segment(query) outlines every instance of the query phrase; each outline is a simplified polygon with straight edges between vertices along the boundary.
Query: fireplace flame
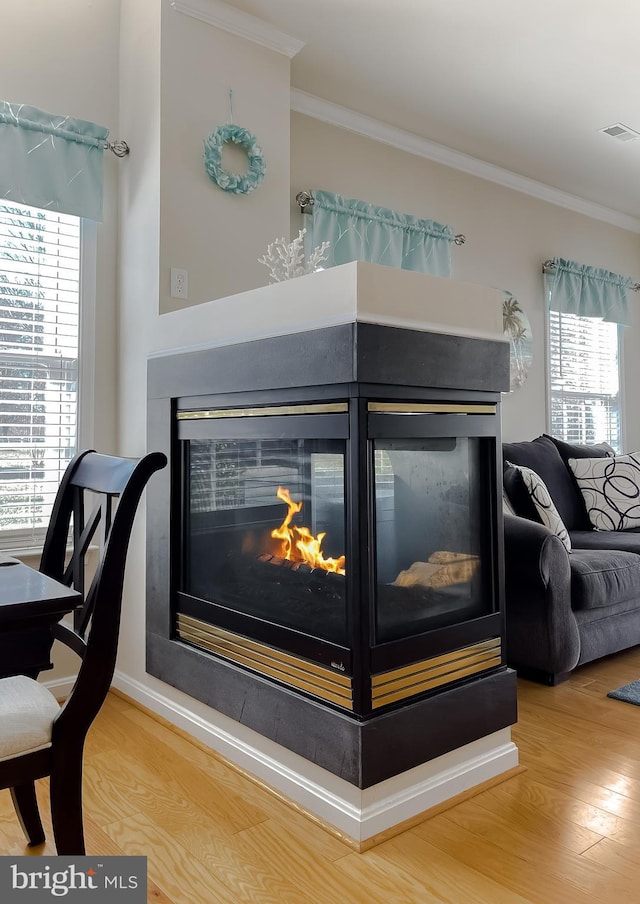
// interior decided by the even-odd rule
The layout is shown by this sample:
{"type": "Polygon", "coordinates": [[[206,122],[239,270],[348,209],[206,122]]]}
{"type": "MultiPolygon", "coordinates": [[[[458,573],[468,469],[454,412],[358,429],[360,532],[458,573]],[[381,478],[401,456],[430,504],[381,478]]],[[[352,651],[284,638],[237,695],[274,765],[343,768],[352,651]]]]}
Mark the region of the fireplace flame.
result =
{"type": "Polygon", "coordinates": [[[324,558],[321,549],[321,544],[327,532],[320,532],[315,538],[307,527],[291,526],[291,522],[295,514],[299,513],[303,506],[303,502],[293,502],[288,489],[278,486],[277,497],[289,507],[281,526],[271,531],[271,537],[280,540],[282,544],[282,557],[287,560],[303,562],[313,568],[319,568],[326,571],[345,575],[345,556],[324,558]]]}

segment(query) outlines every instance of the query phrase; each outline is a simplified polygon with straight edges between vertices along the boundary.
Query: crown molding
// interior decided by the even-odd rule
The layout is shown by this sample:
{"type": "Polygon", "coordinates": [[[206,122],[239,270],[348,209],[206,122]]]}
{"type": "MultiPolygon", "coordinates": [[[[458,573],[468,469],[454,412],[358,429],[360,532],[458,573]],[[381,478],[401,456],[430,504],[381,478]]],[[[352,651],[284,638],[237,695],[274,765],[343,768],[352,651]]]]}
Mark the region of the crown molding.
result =
{"type": "Polygon", "coordinates": [[[171,5],[176,11],[187,15],[292,58],[305,46],[305,42],[283,32],[259,18],[232,7],[221,0],[171,0],[171,5]]]}
{"type": "Polygon", "coordinates": [[[492,182],[535,198],[633,232],[640,233],[640,219],[573,195],[421,137],[415,134],[392,126],[293,87],[291,93],[291,111],[303,114],[415,155],[492,182]]]}

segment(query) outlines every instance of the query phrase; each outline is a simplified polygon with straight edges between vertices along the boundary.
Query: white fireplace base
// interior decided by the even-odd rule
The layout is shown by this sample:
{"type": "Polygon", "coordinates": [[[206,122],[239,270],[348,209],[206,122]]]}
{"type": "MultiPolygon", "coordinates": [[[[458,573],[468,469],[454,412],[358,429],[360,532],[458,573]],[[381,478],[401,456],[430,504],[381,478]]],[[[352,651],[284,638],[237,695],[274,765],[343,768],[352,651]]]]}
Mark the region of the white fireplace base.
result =
{"type": "MultiPolygon", "coordinates": [[[[364,790],[357,787],[215,711],[216,722],[194,711],[194,700],[185,695],[185,706],[118,671],[113,682],[115,688],[212,749],[268,787],[358,846],[483,783],[506,773],[518,765],[518,751],[508,727],[364,790]]],[[[213,711],[202,706],[207,715],[213,711]]]]}

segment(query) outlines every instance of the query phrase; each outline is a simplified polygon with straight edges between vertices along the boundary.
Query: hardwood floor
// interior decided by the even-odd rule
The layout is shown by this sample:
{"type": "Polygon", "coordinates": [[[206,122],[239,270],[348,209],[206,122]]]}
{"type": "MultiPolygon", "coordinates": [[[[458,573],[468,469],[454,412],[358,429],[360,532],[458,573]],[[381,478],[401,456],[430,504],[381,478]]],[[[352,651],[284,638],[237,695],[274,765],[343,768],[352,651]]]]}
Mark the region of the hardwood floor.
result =
{"type": "MultiPolygon", "coordinates": [[[[325,904],[571,904],[636,904],[640,899],[640,708],[606,698],[607,691],[640,677],[640,647],[581,669],[565,684],[551,689],[523,681],[519,683],[520,720],[513,732],[525,770],[360,855],[216,757],[116,695],[110,695],[88,738],[85,761],[85,805],[88,852],[106,855],[123,853],[148,856],[149,900],[161,904],[325,904]]],[[[8,791],[0,794],[0,854],[55,854],[52,841],[29,852],[16,821],[8,791]]],[[[41,781],[42,814],[50,838],[45,782],[41,781]]]]}

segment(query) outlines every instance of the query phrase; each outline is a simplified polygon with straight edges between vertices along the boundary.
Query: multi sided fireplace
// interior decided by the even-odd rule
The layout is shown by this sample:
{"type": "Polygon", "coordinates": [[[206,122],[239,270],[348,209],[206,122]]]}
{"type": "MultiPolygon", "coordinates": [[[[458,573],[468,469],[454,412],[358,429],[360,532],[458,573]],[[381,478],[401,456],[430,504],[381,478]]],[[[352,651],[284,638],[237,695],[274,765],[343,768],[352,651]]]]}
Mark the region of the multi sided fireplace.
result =
{"type": "Polygon", "coordinates": [[[182,489],[178,569],[175,605],[177,637],[360,716],[502,664],[495,524],[495,452],[497,413],[495,403],[355,398],[346,400],[217,408],[214,398],[203,408],[180,407],[176,413],[179,448],[178,481],[182,489]]]}
{"type": "Polygon", "coordinates": [[[150,443],[171,456],[170,480],[150,498],[147,670],[363,788],[515,722],[515,681],[505,664],[498,456],[500,391],[508,382],[508,355],[501,342],[356,322],[339,326],[153,359],[149,363],[150,443]]]}

